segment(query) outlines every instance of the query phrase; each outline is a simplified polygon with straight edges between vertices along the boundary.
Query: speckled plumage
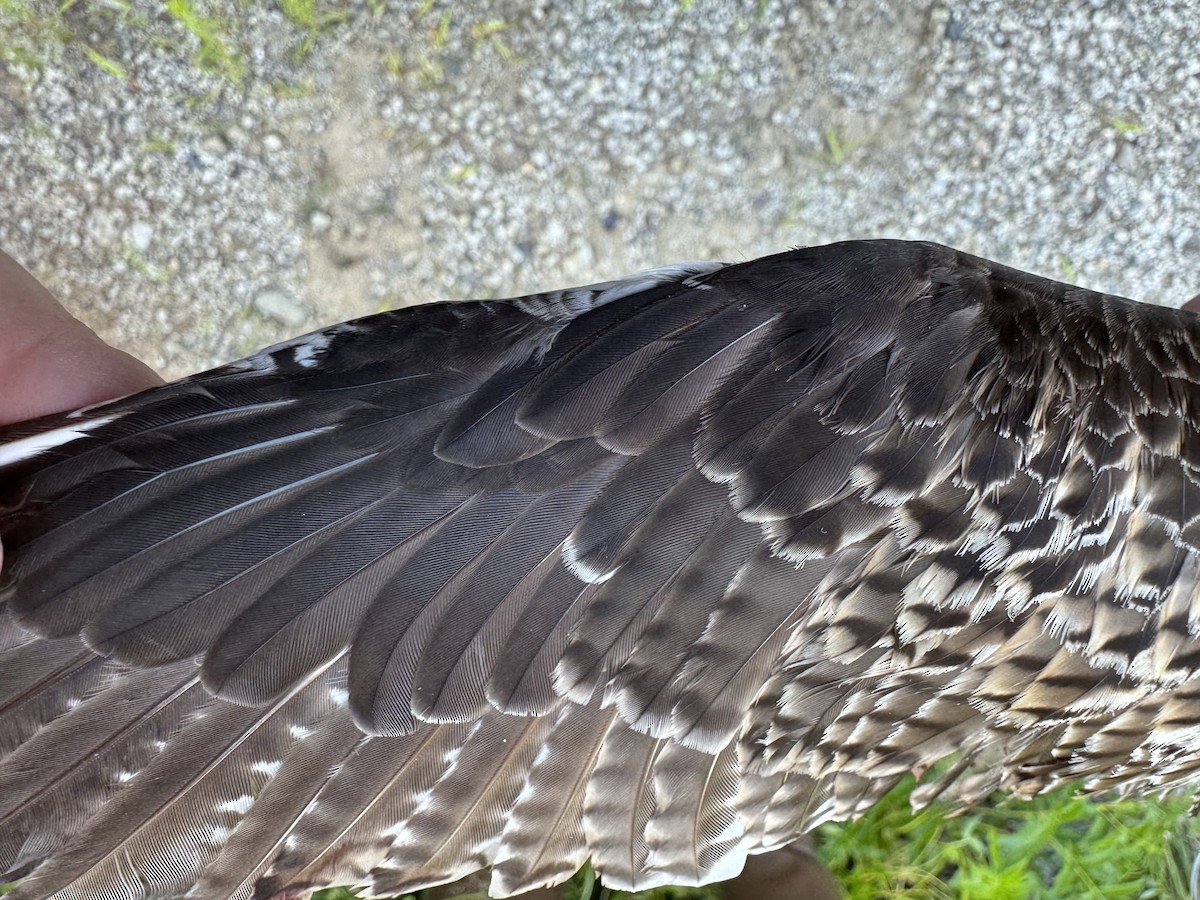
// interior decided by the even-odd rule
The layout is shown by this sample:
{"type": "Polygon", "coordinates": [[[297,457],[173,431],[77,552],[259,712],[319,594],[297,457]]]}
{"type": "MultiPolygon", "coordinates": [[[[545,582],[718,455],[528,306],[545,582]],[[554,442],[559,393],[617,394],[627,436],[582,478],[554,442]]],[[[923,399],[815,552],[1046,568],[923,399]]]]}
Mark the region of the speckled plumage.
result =
{"type": "Polygon", "coordinates": [[[1200,563],[1200,319],[1036,278],[935,245],[881,241],[829,245],[725,267],[694,264],[616,283],[510,301],[434,305],[371,316],[114,404],[0,431],[0,530],[6,553],[0,624],[0,871],[31,874],[14,897],[267,896],[343,882],[388,895],[490,867],[497,897],[565,879],[589,856],[610,885],[632,888],[730,878],[749,854],[782,845],[820,821],[860,814],[902,776],[958,751],[989,765],[964,768],[951,787],[966,803],[997,786],[1030,793],[1062,780],[1151,789],[1192,780],[1200,763],[1200,607],[1191,602],[1200,563]]]}

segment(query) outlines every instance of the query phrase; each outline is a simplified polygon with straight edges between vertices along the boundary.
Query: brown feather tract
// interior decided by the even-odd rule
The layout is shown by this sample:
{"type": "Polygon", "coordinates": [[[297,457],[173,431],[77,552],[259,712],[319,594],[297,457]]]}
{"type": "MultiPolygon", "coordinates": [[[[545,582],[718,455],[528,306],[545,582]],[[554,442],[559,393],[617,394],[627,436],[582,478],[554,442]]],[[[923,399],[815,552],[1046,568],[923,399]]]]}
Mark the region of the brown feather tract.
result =
{"type": "Polygon", "coordinates": [[[6,561],[0,591],[0,872],[23,879],[10,898],[279,897],[340,883],[385,896],[487,870],[497,898],[564,881],[588,859],[610,886],[631,889],[729,879],[756,853],[787,845],[819,822],[859,815],[904,776],[959,753],[950,776],[919,790],[971,802],[997,787],[1030,795],[1063,781],[1152,791],[1192,782],[1200,765],[1200,605],[1193,601],[1200,557],[1200,318],[1045,280],[937,245],[871,240],[798,250],[742,264],[689,263],[603,284],[510,300],[434,304],[370,316],[265,349],[241,361],[121,400],[0,430],[0,529],[6,561]]]}

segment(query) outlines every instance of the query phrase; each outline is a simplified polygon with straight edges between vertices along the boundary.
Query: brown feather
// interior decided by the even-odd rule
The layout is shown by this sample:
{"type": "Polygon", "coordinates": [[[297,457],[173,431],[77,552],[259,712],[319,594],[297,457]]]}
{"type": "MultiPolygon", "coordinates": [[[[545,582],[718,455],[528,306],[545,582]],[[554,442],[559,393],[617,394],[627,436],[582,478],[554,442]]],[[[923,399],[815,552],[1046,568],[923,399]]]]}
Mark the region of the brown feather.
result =
{"type": "Polygon", "coordinates": [[[1073,778],[1091,788],[1158,789],[1200,778],[1200,339],[1197,316],[1059,284],[935,245],[875,240],[804,249],[737,265],[690,265],[518,300],[427,305],[342,324],[137,397],[0,429],[0,870],[27,877],[13,897],[285,896],[339,882],[377,893],[415,889],[490,868],[494,896],[561,881],[589,857],[609,884],[630,888],[715,880],[822,821],[859,815],[902,777],[959,751],[960,763],[914,796],[971,802],[998,786],[1028,795],[1073,778]]]}

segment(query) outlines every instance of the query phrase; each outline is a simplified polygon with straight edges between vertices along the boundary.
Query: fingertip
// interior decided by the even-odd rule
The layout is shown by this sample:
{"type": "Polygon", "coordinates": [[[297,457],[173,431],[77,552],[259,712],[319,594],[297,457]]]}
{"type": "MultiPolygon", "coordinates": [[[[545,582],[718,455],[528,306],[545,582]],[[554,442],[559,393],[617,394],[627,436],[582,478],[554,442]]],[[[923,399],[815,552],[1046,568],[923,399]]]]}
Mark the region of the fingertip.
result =
{"type": "Polygon", "coordinates": [[[0,412],[0,425],[92,405],[135,393],[162,384],[162,379],[148,367],[128,354],[108,346],[82,324],[72,320],[72,327],[59,330],[4,360],[0,370],[0,379],[5,397],[0,412]]]}
{"type": "Polygon", "coordinates": [[[161,378],[147,366],[126,353],[108,346],[88,327],[70,315],[38,280],[11,258],[0,251],[0,425],[103,402],[161,384],[161,378]]]}

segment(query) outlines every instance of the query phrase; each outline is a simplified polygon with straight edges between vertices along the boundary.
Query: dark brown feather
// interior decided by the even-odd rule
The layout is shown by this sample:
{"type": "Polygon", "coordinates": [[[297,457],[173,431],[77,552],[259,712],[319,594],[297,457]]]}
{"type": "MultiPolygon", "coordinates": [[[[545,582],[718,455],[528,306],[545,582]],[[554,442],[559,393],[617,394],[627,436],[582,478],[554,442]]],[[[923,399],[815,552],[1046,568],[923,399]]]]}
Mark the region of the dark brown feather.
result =
{"type": "Polygon", "coordinates": [[[900,778],[959,751],[961,763],[917,798],[946,793],[965,803],[1000,785],[1027,795],[1074,777],[1095,788],[1192,783],[1200,770],[1200,603],[1200,323],[1195,316],[1055,283],[935,245],[876,240],[805,249],[734,266],[693,265],[518,300],[434,305],[382,314],[284,343],[224,367],[122,401],[0,429],[0,603],[0,871],[29,876],[13,897],[275,896],[340,882],[396,893],[490,868],[496,896],[560,881],[589,857],[614,888],[709,881],[822,821],[861,814],[900,778]]]}

